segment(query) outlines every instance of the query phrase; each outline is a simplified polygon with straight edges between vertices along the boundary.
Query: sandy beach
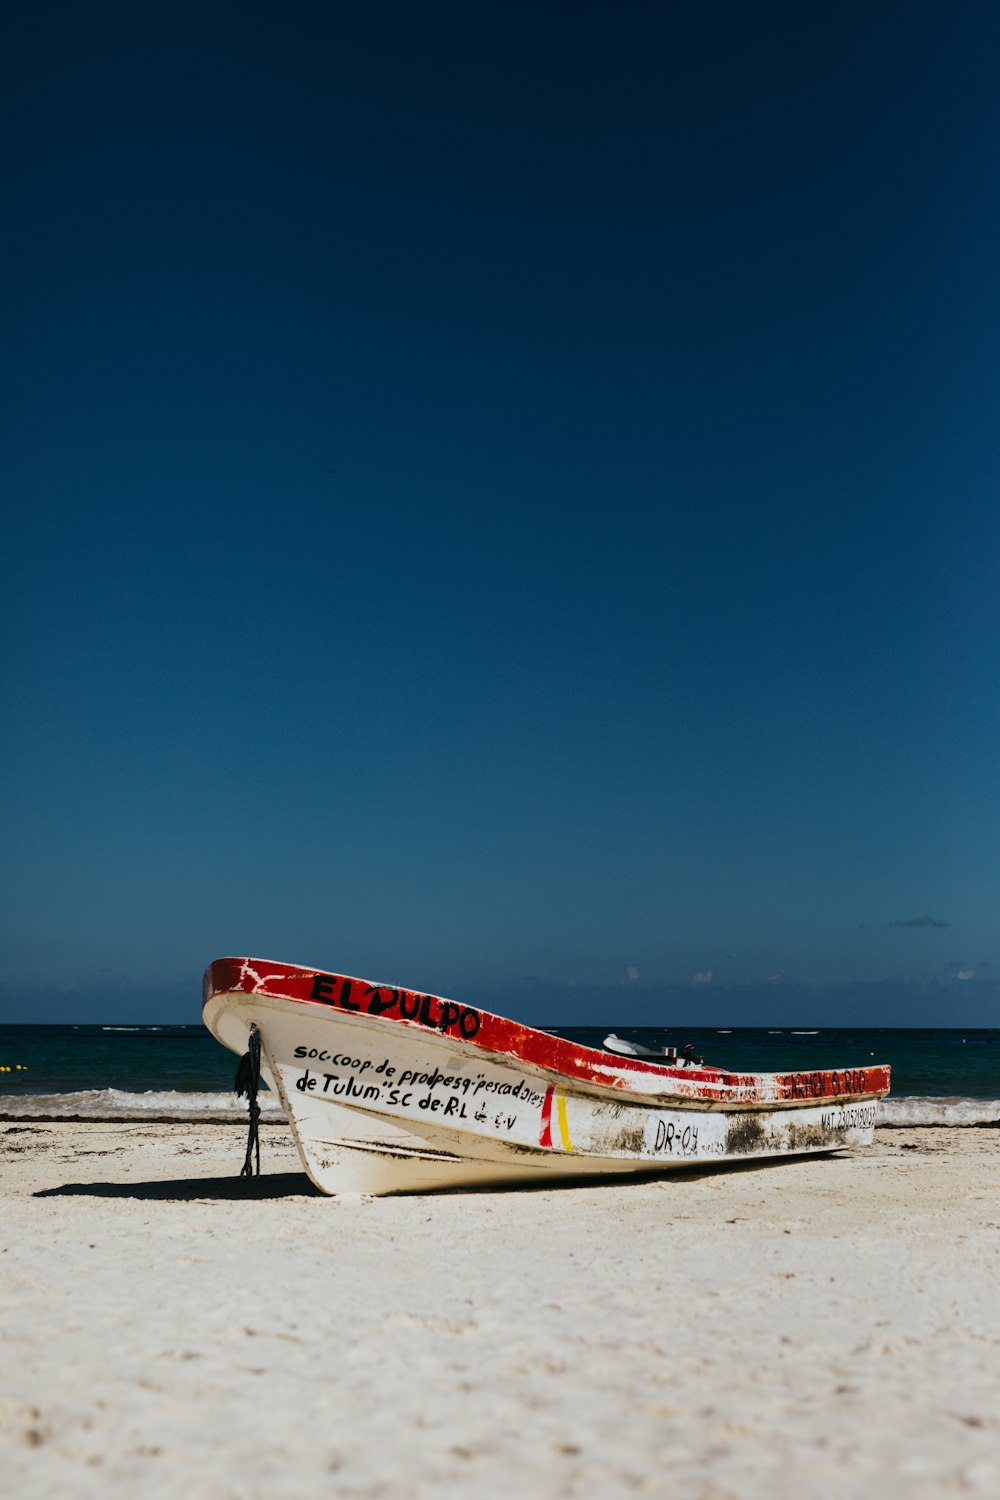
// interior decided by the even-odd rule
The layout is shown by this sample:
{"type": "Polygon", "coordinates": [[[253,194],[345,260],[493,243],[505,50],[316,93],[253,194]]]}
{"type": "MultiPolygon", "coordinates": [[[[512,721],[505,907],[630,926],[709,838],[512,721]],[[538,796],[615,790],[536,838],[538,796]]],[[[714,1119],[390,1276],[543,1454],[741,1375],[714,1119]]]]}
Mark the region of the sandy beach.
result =
{"type": "Polygon", "coordinates": [[[597,1496],[647,1494],[722,1500],[790,1496],[996,1496],[1000,1489],[1000,1137],[995,1129],[882,1129],[869,1152],[614,1185],[387,1199],[320,1197],[306,1180],[284,1124],[262,1128],[262,1178],[240,1181],[245,1131],[237,1126],[168,1123],[0,1123],[0,1342],[0,1494],[13,1497],[138,1495],[233,1500],[274,1496],[597,1496]]]}

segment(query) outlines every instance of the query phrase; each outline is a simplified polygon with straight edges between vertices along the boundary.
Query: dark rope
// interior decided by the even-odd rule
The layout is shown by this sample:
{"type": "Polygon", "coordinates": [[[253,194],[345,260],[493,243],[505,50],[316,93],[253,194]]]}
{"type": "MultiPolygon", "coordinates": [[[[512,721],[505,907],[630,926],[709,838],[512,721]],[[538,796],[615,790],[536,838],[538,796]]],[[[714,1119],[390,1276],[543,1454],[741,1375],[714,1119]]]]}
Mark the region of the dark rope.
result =
{"type": "Polygon", "coordinates": [[[254,1157],[256,1161],[256,1175],[260,1175],[260,1162],[258,1124],[261,1111],[257,1101],[257,1096],[260,1078],[261,1048],[260,1034],[256,1025],[252,1023],[249,1029],[248,1052],[242,1056],[238,1065],[234,1086],[237,1097],[248,1097],[249,1131],[245,1161],[240,1176],[249,1177],[254,1175],[254,1157]]]}

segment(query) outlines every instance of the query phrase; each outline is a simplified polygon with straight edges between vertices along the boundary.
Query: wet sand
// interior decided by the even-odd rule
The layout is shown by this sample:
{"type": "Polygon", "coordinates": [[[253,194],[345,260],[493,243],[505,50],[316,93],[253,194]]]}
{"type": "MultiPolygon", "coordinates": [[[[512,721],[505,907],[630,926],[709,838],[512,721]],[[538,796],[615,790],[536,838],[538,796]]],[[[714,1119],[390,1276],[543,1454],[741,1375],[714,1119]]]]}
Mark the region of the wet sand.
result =
{"type": "Polygon", "coordinates": [[[320,1197],[306,1180],[284,1124],[261,1128],[262,1177],[240,1180],[246,1130],[228,1125],[0,1122],[0,1496],[184,1496],[186,1500],[253,1500],[257,1497],[664,1496],[709,1500],[992,1497],[1000,1493],[1000,1132],[994,1129],[881,1129],[872,1149],[838,1157],[688,1173],[646,1182],[385,1199],[320,1197]]]}

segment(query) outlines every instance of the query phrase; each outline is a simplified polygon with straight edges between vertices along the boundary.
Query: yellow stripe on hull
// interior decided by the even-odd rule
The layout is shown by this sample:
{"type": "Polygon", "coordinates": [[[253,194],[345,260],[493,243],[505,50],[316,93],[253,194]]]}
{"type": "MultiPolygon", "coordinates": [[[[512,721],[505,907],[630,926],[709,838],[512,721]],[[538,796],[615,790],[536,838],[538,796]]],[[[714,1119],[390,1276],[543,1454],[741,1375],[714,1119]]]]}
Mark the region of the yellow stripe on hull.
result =
{"type": "Polygon", "coordinates": [[[563,1094],[556,1093],[556,1108],[558,1128],[563,1147],[568,1152],[573,1152],[573,1145],[570,1137],[567,1120],[566,1101],[563,1094]]]}

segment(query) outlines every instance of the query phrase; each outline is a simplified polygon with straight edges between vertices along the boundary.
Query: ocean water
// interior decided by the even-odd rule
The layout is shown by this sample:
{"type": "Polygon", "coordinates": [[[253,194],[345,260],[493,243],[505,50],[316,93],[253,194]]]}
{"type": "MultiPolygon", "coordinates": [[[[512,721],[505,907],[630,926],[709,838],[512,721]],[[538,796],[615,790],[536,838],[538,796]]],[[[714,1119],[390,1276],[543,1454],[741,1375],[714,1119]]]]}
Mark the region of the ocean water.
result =
{"type": "MultiPolygon", "coordinates": [[[[232,1091],[237,1059],[200,1026],[0,1025],[0,1120],[31,1118],[241,1120],[247,1107],[232,1091]]],[[[603,1028],[549,1028],[558,1034],[597,1048],[610,1031],[647,1046],[683,1046],[690,1041],[707,1062],[741,1072],[778,1072],[887,1063],[892,1067],[892,1095],[879,1106],[879,1124],[968,1126],[1000,1123],[1000,1029],[767,1029],[761,1028],[652,1030],[613,1024],[603,1028]]],[[[263,1117],[282,1117],[276,1096],[261,1092],[263,1117]]]]}

